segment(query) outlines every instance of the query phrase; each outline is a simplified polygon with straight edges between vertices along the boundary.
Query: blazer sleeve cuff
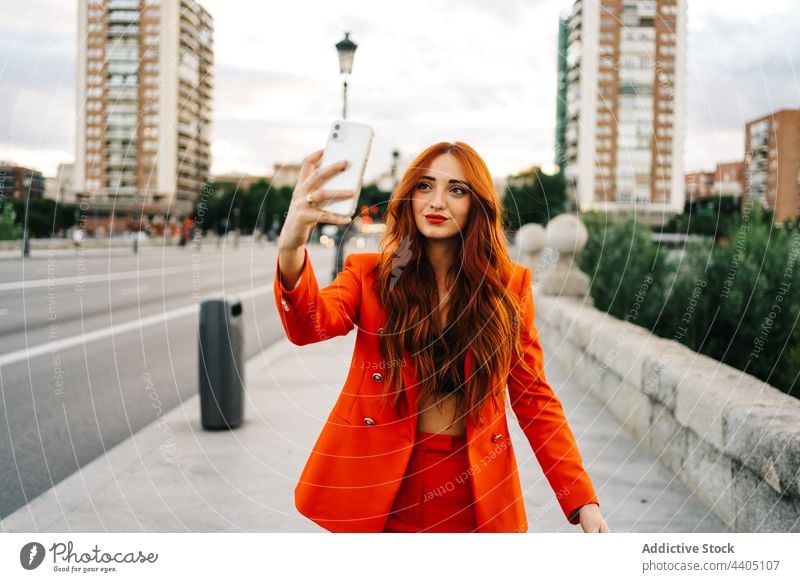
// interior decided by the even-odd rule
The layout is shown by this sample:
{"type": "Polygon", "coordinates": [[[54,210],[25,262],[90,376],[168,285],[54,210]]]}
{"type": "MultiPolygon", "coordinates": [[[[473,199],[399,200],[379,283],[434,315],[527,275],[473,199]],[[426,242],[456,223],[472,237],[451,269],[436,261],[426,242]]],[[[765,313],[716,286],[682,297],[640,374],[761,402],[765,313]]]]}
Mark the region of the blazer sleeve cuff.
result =
{"type": "Polygon", "coordinates": [[[280,270],[280,254],[276,262],[275,273],[273,285],[274,300],[282,321],[290,340],[300,335],[297,327],[302,323],[296,318],[305,312],[308,299],[316,290],[316,281],[311,265],[307,247],[304,251],[303,265],[296,283],[292,288],[288,288],[282,280],[280,270]]]}
{"type": "Polygon", "coordinates": [[[291,296],[296,293],[303,282],[304,277],[307,277],[307,273],[309,260],[308,255],[308,249],[304,247],[304,258],[299,277],[298,278],[294,286],[290,289],[283,284],[280,271],[280,254],[278,257],[276,265],[276,286],[281,295],[286,295],[291,296]]]}
{"type": "Polygon", "coordinates": [[[600,505],[598,500],[596,498],[592,498],[591,500],[581,504],[573,509],[568,511],[568,513],[565,509],[565,513],[570,524],[574,525],[578,525],[580,522],[579,517],[579,513],[582,508],[586,505],[593,504],[600,505]]]}

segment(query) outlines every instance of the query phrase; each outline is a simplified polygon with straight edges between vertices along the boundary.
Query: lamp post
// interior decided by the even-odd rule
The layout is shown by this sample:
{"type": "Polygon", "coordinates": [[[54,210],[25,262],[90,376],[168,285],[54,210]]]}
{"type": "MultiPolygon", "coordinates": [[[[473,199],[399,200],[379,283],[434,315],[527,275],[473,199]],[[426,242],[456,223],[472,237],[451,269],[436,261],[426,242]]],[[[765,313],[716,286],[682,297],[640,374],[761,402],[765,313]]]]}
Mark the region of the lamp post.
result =
{"type": "Polygon", "coordinates": [[[30,185],[26,190],[26,196],[25,201],[24,214],[23,245],[23,258],[26,258],[30,256],[30,245],[29,228],[28,221],[29,215],[30,185]]]}
{"type": "Polygon", "coordinates": [[[240,231],[240,209],[237,205],[233,210],[234,222],[234,248],[238,250],[240,231]]]}
{"type": "Polygon", "coordinates": [[[345,38],[336,44],[336,48],[338,53],[340,72],[343,76],[343,119],[347,119],[347,76],[351,74],[354,56],[357,46],[353,41],[349,39],[349,33],[345,32],[345,38]]]}
{"type": "Polygon", "coordinates": [[[399,181],[398,174],[398,166],[400,154],[399,150],[394,149],[392,153],[392,164],[391,168],[392,186],[393,189],[396,189],[399,181]]]}
{"type": "MultiPolygon", "coordinates": [[[[349,33],[346,31],[344,39],[339,42],[335,45],[338,52],[340,72],[343,76],[343,100],[342,119],[347,119],[347,91],[348,87],[347,80],[352,71],[353,59],[357,46],[349,37],[349,33]]],[[[337,225],[334,239],[335,243],[334,247],[335,253],[334,267],[332,277],[333,280],[343,268],[343,262],[342,249],[345,230],[345,225],[337,225]]]]}

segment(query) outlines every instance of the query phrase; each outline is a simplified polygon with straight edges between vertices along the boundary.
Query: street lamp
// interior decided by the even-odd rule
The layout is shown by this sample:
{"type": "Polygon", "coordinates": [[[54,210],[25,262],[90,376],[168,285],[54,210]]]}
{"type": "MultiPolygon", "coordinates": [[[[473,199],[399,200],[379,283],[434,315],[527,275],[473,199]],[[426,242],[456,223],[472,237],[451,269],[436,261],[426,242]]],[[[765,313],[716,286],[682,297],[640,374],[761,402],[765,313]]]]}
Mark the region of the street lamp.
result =
{"type": "Polygon", "coordinates": [[[339,60],[340,73],[344,76],[343,85],[343,119],[347,119],[347,76],[351,74],[352,70],[354,56],[357,46],[353,41],[349,39],[349,33],[346,32],[343,40],[336,44],[339,60]]]}
{"type": "Polygon", "coordinates": [[[392,164],[391,168],[392,186],[393,190],[396,189],[399,182],[398,173],[398,166],[400,154],[399,150],[394,149],[392,153],[392,164]]]}
{"type": "Polygon", "coordinates": [[[234,222],[234,248],[238,249],[240,232],[240,209],[237,205],[233,210],[234,222]]]}
{"type": "Polygon", "coordinates": [[[26,194],[24,212],[23,249],[23,258],[29,257],[30,254],[29,218],[30,185],[26,189],[26,194]]]}
{"type": "MultiPolygon", "coordinates": [[[[29,206],[31,191],[32,190],[35,178],[35,174],[33,170],[24,172],[23,177],[23,186],[25,193],[24,218],[23,221],[23,246],[22,244],[23,259],[29,257],[30,253],[29,213],[29,206]]],[[[0,186],[2,186],[2,178],[5,178],[5,172],[0,177],[0,186]]]]}
{"type": "MultiPolygon", "coordinates": [[[[340,72],[343,76],[343,102],[342,119],[347,119],[347,90],[348,86],[347,81],[348,75],[352,73],[353,60],[357,46],[349,37],[349,32],[345,32],[345,38],[335,45],[338,52],[340,72]]],[[[334,267],[332,277],[334,279],[343,268],[343,263],[342,250],[345,228],[343,225],[338,225],[334,239],[335,243],[334,248],[335,254],[334,267]]]]}

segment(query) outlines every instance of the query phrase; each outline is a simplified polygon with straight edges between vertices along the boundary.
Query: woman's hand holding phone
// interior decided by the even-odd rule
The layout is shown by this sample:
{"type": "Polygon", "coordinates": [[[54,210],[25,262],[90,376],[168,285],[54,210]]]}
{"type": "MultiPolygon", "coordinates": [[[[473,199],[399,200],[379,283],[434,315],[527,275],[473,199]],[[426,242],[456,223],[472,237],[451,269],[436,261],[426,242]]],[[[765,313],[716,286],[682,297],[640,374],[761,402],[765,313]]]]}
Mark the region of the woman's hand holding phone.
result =
{"type": "Polygon", "coordinates": [[[288,212],[278,242],[280,271],[285,285],[291,289],[295,284],[303,265],[304,246],[313,228],[319,222],[341,225],[349,224],[352,220],[349,216],[344,216],[321,210],[318,206],[322,203],[351,198],[355,195],[354,190],[335,190],[322,188],[326,181],[347,168],[348,161],[337,162],[324,167],[318,166],[324,150],[319,150],[303,159],[297,184],[293,192],[288,212]]]}
{"type": "Polygon", "coordinates": [[[305,244],[310,233],[318,222],[334,224],[349,224],[352,218],[321,210],[318,206],[324,202],[352,198],[355,193],[351,190],[340,190],[322,189],[323,184],[331,177],[345,170],[347,166],[347,161],[338,162],[325,167],[318,166],[324,150],[320,150],[310,155],[303,160],[298,181],[293,193],[286,219],[279,238],[279,249],[297,249],[305,244]]]}

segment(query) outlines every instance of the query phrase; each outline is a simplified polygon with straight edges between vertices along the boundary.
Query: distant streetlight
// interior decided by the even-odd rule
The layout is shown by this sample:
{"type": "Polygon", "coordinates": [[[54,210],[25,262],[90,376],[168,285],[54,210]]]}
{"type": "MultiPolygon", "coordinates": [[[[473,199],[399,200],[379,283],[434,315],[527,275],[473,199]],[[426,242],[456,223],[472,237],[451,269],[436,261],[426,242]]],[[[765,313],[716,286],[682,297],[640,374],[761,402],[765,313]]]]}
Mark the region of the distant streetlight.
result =
{"type": "Polygon", "coordinates": [[[138,230],[139,214],[135,212],[132,215],[135,226],[134,225],[133,238],[133,253],[138,255],[139,249],[139,234],[138,230]]]}
{"type": "MultiPolygon", "coordinates": [[[[353,61],[357,46],[349,37],[349,32],[346,32],[344,39],[337,43],[336,47],[339,59],[340,72],[343,76],[343,108],[342,119],[347,119],[347,91],[348,87],[347,80],[352,71],[353,61]]],[[[335,278],[343,268],[343,261],[342,250],[345,227],[344,225],[338,225],[334,239],[335,243],[334,247],[335,257],[332,278],[335,278]]]]}
{"type": "Polygon", "coordinates": [[[237,205],[233,210],[234,220],[234,248],[238,248],[239,243],[240,229],[240,209],[237,205]]]}
{"type": "Polygon", "coordinates": [[[29,225],[28,221],[29,217],[30,185],[26,189],[26,194],[24,212],[23,248],[23,258],[29,257],[30,253],[30,246],[29,225]]]}
{"type": "Polygon", "coordinates": [[[399,150],[394,149],[392,153],[392,165],[391,169],[392,185],[393,190],[396,189],[399,182],[398,173],[398,166],[400,154],[399,150]]]}

